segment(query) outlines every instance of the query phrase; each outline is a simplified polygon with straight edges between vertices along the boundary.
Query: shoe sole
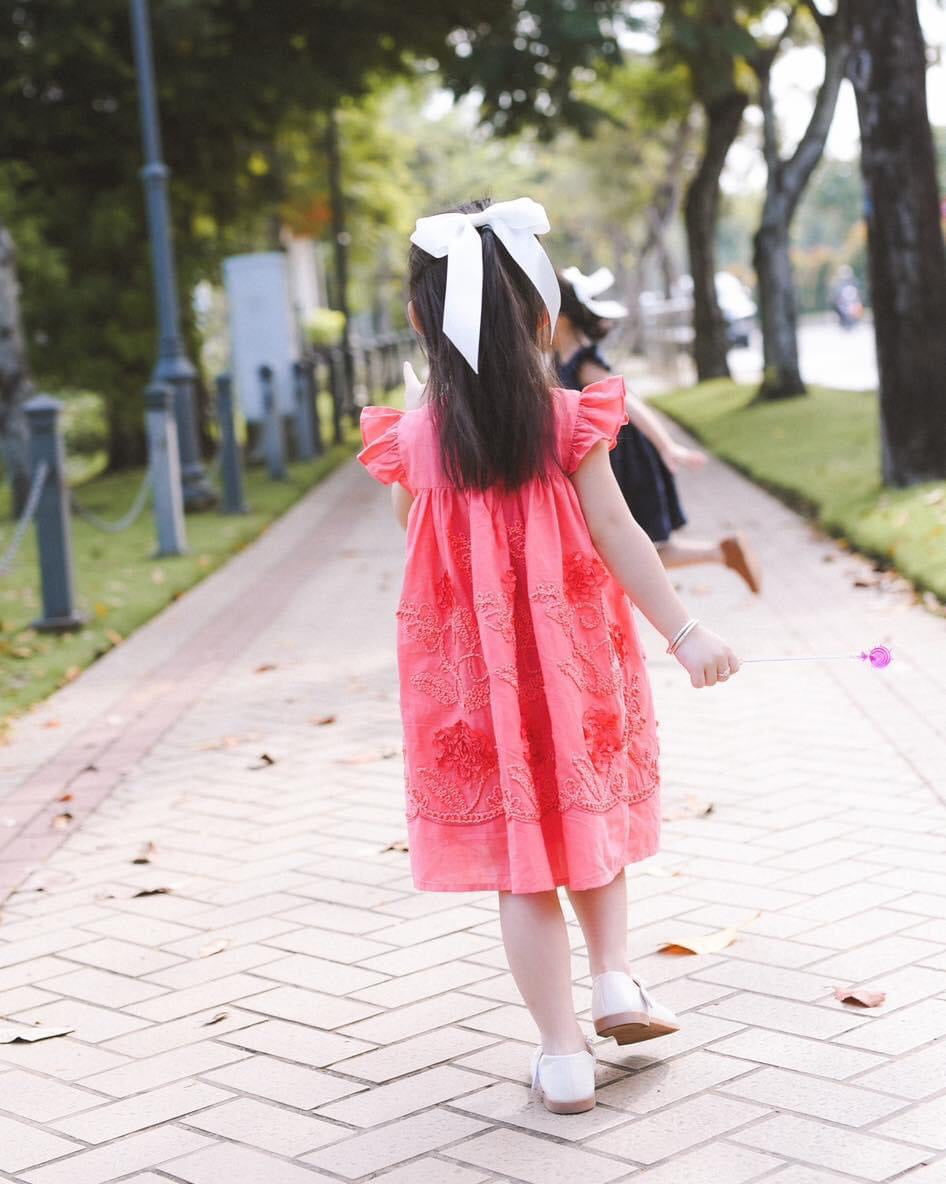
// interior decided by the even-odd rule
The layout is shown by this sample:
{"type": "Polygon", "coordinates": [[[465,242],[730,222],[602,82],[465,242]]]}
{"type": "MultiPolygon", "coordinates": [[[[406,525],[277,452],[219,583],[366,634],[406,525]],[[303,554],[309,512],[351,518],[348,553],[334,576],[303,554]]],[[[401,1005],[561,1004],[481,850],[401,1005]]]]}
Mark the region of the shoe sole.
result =
{"type": "Polygon", "coordinates": [[[666,1024],[651,1020],[645,1013],[635,1012],[626,1012],[600,1018],[594,1022],[596,1033],[603,1038],[614,1038],[618,1045],[625,1045],[644,1041],[671,1034],[680,1030],[678,1026],[666,1024]]]}
{"type": "Polygon", "coordinates": [[[739,575],[747,585],[752,593],[758,596],[761,592],[762,580],[761,568],[744,535],[739,534],[723,541],[723,549],[725,565],[739,575]]]}
{"type": "Polygon", "coordinates": [[[548,1098],[542,1090],[540,1094],[542,1103],[549,1112],[562,1115],[582,1113],[593,1109],[596,1104],[596,1098],[593,1094],[590,1098],[573,1101],[555,1101],[548,1098]]]}

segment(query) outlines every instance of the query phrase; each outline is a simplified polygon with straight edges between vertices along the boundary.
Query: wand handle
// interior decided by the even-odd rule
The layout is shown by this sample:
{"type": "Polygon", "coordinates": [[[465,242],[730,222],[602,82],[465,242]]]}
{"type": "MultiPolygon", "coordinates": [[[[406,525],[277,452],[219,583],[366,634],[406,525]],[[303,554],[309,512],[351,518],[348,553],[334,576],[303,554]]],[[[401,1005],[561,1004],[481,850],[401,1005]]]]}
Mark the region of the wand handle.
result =
{"type": "Polygon", "coordinates": [[[831,655],[789,656],[767,657],[741,659],[741,664],[776,662],[799,662],[861,659],[861,654],[845,654],[843,655],[831,655]]]}
{"type": "Polygon", "coordinates": [[[743,659],[741,664],[773,662],[799,662],[845,660],[858,660],[869,664],[876,669],[882,669],[889,665],[892,660],[892,654],[886,646],[875,646],[871,650],[853,654],[782,656],[751,658],[743,659]]]}

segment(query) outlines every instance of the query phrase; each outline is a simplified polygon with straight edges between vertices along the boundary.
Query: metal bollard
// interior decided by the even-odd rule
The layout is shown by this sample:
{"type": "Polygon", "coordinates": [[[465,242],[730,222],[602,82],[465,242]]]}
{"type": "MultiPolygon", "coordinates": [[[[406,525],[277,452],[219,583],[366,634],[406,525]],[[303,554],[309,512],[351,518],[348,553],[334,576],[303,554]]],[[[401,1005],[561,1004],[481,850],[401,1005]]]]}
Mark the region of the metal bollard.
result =
{"type": "Polygon", "coordinates": [[[262,364],[258,371],[262,393],[263,421],[263,445],[265,460],[269,476],[273,480],[288,480],[285,455],[285,444],[281,412],[278,406],[271,367],[262,364]]]}
{"type": "Polygon", "coordinates": [[[342,425],[342,417],[347,403],[345,355],[341,348],[335,348],[330,351],[329,357],[331,388],[333,407],[332,412],[334,441],[337,445],[344,441],[344,433],[342,425]]]}
{"type": "Polygon", "coordinates": [[[175,395],[170,386],[163,383],[153,383],[145,391],[146,423],[150,478],[152,486],[154,515],[158,538],[157,557],[184,555],[187,549],[175,408],[175,395]]]}
{"type": "Polygon", "coordinates": [[[308,399],[311,410],[313,430],[314,455],[318,457],[324,454],[325,449],[319,411],[319,358],[316,354],[305,363],[305,379],[308,399]]]}
{"type": "Polygon", "coordinates": [[[63,442],[58,429],[58,417],[63,404],[47,395],[38,395],[23,404],[28,421],[31,465],[33,472],[43,462],[47,467],[47,474],[37,504],[35,519],[42,588],[43,616],[32,622],[33,629],[46,632],[65,632],[81,627],[84,619],[75,609],[72,547],[69,513],[69,496],[65,478],[63,442]]]}
{"type": "Polygon", "coordinates": [[[240,448],[236,436],[233,414],[232,385],[229,374],[220,374],[216,380],[216,407],[221,439],[221,474],[223,493],[221,512],[228,515],[248,513],[244,496],[240,448]]]}
{"type": "Polygon", "coordinates": [[[307,377],[305,363],[297,361],[293,363],[293,389],[295,404],[295,427],[298,458],[303,461],[313,460],[316,454],[314,426],[314,410],[311,397],[311,390],[307,377]]]}

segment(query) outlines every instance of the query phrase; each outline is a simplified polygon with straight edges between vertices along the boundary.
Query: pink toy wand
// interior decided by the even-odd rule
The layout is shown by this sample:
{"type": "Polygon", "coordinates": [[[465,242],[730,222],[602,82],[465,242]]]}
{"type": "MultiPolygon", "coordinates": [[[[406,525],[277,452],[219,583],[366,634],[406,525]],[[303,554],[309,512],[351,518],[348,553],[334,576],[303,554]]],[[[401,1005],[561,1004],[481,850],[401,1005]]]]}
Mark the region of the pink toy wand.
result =
{"type": "Polygon", "coordinates": [[[869,651],[865,651],[855,654],[796,656],[789,656],[742,659],[740,664],[771,662],[821,661],[840,660],[857,660],[869,663],[874,669],[883,669],[890,665],[893,659],[890,649],[884,646],[876,646],[869,651]]]}

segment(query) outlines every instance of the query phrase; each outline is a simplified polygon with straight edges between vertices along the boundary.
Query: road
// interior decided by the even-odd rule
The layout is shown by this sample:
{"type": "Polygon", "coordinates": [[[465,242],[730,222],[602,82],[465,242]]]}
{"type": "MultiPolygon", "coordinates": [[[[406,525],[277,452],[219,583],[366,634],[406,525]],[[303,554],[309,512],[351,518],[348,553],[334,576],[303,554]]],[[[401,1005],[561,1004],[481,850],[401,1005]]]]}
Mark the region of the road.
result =
{"type": "MultiPolygon", "coordinates": [[[[869,322],[861,324],[849,331],[842,330],[833,318],[805,318],[800,330],[799,343],[802,376],[807,383],[853,390],[876,389],[878,381],[873,325],[869,322]]],[[[749,349],[733,350],[730,354],[730,363],[735,377],[742,381],[758,381],[763,369],[761,332],[755,329],[749,349]]]]}

